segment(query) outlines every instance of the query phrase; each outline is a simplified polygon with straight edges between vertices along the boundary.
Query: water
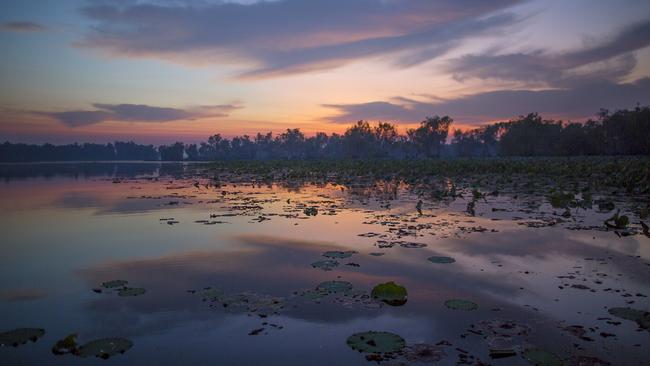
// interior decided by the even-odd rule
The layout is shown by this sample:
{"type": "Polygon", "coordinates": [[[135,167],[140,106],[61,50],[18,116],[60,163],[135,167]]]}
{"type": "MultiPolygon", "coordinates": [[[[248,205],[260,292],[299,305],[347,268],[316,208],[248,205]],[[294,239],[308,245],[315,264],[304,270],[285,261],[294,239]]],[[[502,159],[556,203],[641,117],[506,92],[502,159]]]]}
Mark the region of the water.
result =
{"type": "MultiPolygon", "coordinates": [[[[650,239],[642,234],[635,216],[628,236],[620,237],[602,223],[613,213],[572,207],[568,218],[541,194],[508,190],[476,199],[474,217],[467,211],[472,197],[471,188],[458,186],[463,197],[432,199],[422,188],[392,181],[356,183],[269,181],[253,183],[248,175],[226,175],[216,182],[197,165],[136,163],[128,164],[60,164],[3,166],[1,172],[0,331],[26,327],[45,328],[44,337],[17,347],[0,347],[0,365],[148,364],[301,365],[367,365],[372,363],[345,343],[354,332],[387,331],[401,336],[407,345],[424,344],[435,352],[402,352],[381,364],[416,364],[441,357],[440,365],[468,364],[525,365],[523,355],[526,349],[542,349],[566,361],[575,356],[597,357],[617,365],[649,365],[650,333],[631,321],[609,315],[608,308],[627,307],[647,311],[650,307],[650,239]],[[99,338],[122,337],[133,342],[132,348],[107,360],[51,354],[55,342],[74,332],[80,344],[99,338]],[[390,306],[366,297],[375,285],[392,281],[408,289],[408,301],[402,306],[390,306]],[[332,280],[349,281],[356,293],[309,296],[320,282],[332,280]],[[101,286],[102,281],[128,280],[128,286],[146,289],[142,296],[123,297],[101,286]],[[356,251],[329,271],[312,267],[328,251],[356,251]],[[505,340],[489,328],[510,320],[524,333],[505,340]],[[479,305],[477,311],[450,310],[444,302],[463,298],[479,305]],[[505,343],[517,355],[500,359],[491,359],[488,352],[505,343]],[[445,264],[428,262],[430,256],[449,256],[456,262],[445,264]],[[584,326],[586,340],[571,333],[565,327],[584,326]],[[221,295],[213,302],[206,287],[218,289],[221,295]],[[305,214],[308,207],[317,207],[316,217],[305,214]],[[409,243],[427,244],[421,248],[410,248],[409,243]],[[422,199],[421,214],[415,209],[422,199]]],[[[626,197],[616,196],[617,207],[626,207],[626,197]]]]}

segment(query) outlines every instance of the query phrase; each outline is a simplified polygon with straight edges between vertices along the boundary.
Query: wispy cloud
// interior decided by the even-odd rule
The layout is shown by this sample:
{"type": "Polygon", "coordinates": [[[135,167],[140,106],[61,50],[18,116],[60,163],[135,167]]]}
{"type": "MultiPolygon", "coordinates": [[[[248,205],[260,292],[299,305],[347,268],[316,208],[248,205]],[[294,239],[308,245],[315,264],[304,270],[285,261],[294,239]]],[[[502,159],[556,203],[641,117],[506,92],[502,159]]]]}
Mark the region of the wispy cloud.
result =
{"type": "Polygon", "coordinates": [[[142,122],[158,123],[185,120],[193,120],[203,118],[216,118],[228,116],[233,111],[243,107],[238,104],[231,104],[193,107],[184,109],[151,106],[139,104],[105,104],[97,103],[92,105],[96,110],[77,110],[58,112],[34,112],[34,113],[47,116],[60,122],[70,127],[77,127],[95,124],[107,121],[142,122]]]}
{"type": "Polygon", "coordinates": [[[227,2],[203,2],[189,1],[147,2],[128,0],[97,0],[82,9],[82,13],[96,23],[79,45],[105,50],[112,54],[133,57],[151,57],[193,63],[235,63],[248,65],[241,77],[258,78],[334,68],[364,58],[391,55],[396,67],[407,67],[439,57],[464,39],[499,29],[517,22],[517,17],[502,12],[522,0],[446,0],[442,1],[420,0],[403,1],[369,0],[300,0],[262,1],[246,4],[227,2]]]}
{"type": "Polygon", "coordinates": [[[582,118],[595,115],[602,108],[614,109],[633,106],[638,102],[642,103],[650,100],[650,78],[645,78],[632,83],[619,84],[606,81],[602,81],[579,85],[572,88],[540,90],[505,90],[480,93],[445,101],[420,101],[403,98],[396,98],[390,101],[379,101],[367,103],[325,105],[338,113],[328,120],[335,123],[348,123],[362,119],[392,121],[413,123],[421,120],[426,116],[437,115],[449,115],[464,123],[479,124],[490,120],[505,119],[532,112],[537,112],[570,118],[582,118]]]}
{"type": "Polygon", "coordinates": [[[48,29],[46,26],[34,22],[26,21],[11,21],[0,24],[0,30],[8,32],[42,32],[48,29]]]}
{"type": "Polygon", "coordinates": [[[650,46],[650,19],[627,27],[619,32],[600,42],[584,48],[557,54],[548,54],[540,50],[527,53],[517,53],[499,54],[495,52],[481,54],[467,55],[449,61],[447,71],[451,72],[457,80],[463,81],[470,78],[487,79],[496,79],[529,83],[539,83],[551,86],[565,86],[597,80],[619,81],[629,75],[637,64],[634,51],[650,46]]]}

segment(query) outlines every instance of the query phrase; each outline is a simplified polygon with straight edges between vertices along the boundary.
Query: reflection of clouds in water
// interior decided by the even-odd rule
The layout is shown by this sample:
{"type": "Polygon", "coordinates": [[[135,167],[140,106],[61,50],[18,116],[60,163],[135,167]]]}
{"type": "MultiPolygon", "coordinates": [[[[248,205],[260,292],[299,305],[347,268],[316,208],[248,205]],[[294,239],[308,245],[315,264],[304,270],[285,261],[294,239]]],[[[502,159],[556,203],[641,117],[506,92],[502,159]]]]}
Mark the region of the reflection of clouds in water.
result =
{"type": "MultiPolygon", "coordinates": [[[[276,296],[289,297],[296,291],[313,288],[320,282],[335,279],[340,275],[342,280],[351,281],[357,288],[369,290],[375,285],[392,279],[404,284],[409,290],[409,302],[404,309],[409,309],[409,316],[429,318],[442,309],[443,300],[450,297],[467,296],[481,299],[482,303],[508,307],[479,294],[490,293],[511,296],[516,293],[516,284],[498,276],[485,274],[477,275],[459,271],[457,267],[434,265],[426,261],[426,252],[421,252],[423,263],[419,266],[392,261],[390,252],[379,258],[357,253],[348,260],[342,260],[338,270],[327,272],[311,268],[310,263],[321,258],[322,252],[341,248],[325,242],[286,239],[275,237],[248,235],[237,237],[242,245],[235,251],[213,251],[182,253],[158,258],[108,263],[79,271],[92,287],[111,279],[128,279],[130,285],[148,289],[145,295],[131,299],[124,299],[111,294],[97,294],[87,305],[97,323],[106,327],[128,329],[137,332],[157,326],[164,328],[175,324],[206,317],[222,318],[220,310],[209,311],[198,295],[188,294],[188,290],[211,286],[223,289],[228,293],[249,291],[276,296]],[[360,262],[362,271],[345,268],[346,261],[360,262]]],[[[303,305],[285,312],[288,317],[318,323],[343,323],[352,319],[371,318],[383,313],[400,314],[401,309],[386,307],[378,313],[374,311],[345,309],[339,305],[323,303],[319,305],[303,305]]],[[[409,250],[415,255],[419,250],[409,250]]]]}
{"type": "MultiPolygon", "coordinates": [[[[522,229],[502,231],[500,235],[474,235],[464,239],[448,239],[437,245],[452,253],[460,254],[489,263],[490,260],[498,260],[505,264],[510,259],[523,259],[537,261],[529,264],[531,268],[542,270],[548,266],[552,266],[557,259],[562,258],[577,262],[582,261],[586,258],[607,258],[607,262],[630,277],[647,276],[647,266],[643,260],[629,255],[638,253],[640,243],[634,238],[612,238],[615,242],[614,248],[608,243],[606,248],[590,244],[594,233],[588,231],[576,232],[561,228],[543,228],[539,229],[522,229]]],[[[614,233],[603,233],[608,236],[614,233]]]]}

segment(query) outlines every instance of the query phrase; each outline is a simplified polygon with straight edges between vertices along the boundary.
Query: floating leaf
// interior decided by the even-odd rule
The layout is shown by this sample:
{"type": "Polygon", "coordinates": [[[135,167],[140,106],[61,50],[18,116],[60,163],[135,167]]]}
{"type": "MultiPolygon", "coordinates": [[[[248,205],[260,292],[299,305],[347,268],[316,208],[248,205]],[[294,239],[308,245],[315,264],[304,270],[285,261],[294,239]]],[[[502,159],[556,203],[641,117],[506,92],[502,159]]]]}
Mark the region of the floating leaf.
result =
{"type": "Polygon", "coordinates": [[[323,254],[324,257],[342,259],[350,257],[358,252],[354,251],[328,251],[323,254]]]}
{"type": "Polygon", "coordinates": [[[331,270],[339,265],[339,262],[338,262],[334,260],[324,260],[322,261],[318,261],[311,264],[312,267],[315,268],[321,269],[325,271],[331,271],[331,270]]]}
{"type": "Polygon", "coordinates": [[[368,331],[354,334],[347,339],[347,345],[354,350],[365,353],[387,353],[401,351],[405,346],[405,340],[398,335],[387,332],[368,331]]]}
{"type": "Polygon", "coordinates": [[[404,248],[415,249],[423,248],[427,246],[427,244],[414,242],[399,242],[399,245],[404,248]]]}
{"type": "Polygon", "coordinates": [[[81,357],[86,357],[93,356],[106,359],[117,354],[122,354],[131,348],[132,348],[133,344],[130,340],[122,338],[105,338],[88,342],[80,347],[75,354],[81,357]]]}
{"type": "Polygon", "coordinates": [[[322,291],[330,293],[346,292],[347,291],[352,290],[353,286],[350,282],[344,281],[326,281],[319,284],[316,288],[317,291],[322,291]]]}
{"type": "Polygon", "coordinates": [[[471,301],[460,299],[451,299],[444,302],[445,306],[451,309],[455,310],[472,311],[478,309],[478,305],[475,303],[471,301]]]}
{"type": "Polygon", "coordinates": [[[634,309],[627,307],[619,307],[615,308],[611,308],[608,310],[609,314],[613,315],[620,318],[633,321],[637,323],[640,328],[646,329],[650,329],[650,312],[634,309]]]}
{"type": "Polygon", "coordinates": [[[26,343],[29,341],[35,342],[45,334],[45,330],[38,328],[20,328],[0,333],[0,346],[4,347],[9,346],[17,347],[26,343]]]}
{"type": "Polygon", "coordinates": [[[52,349],[52,353],[56,355],[75,354],[78,350],[78,346],[76,340],[77,334],[71,334],[66,337],[56,342],[52,349]]]}
{"type": "Polygon", "coordinates": [[[386,283],[380,284],[374,287],[371,293],[371,295],[373,298],[392,306],[399,306],[404,305],[407,301],[407,292],[406,288],[391,281],[386,283]]]}
{"type": "Polygon", "coordinates": [[[453,258],[444,256],[432,256],[427,259],[430,261],[430,262],[438,264],[448,264],[456,262],[457,261],[453,258]]]}
{"type": "Polygon", "coordinates": [[[103,282],[101,285],[102,287],[107,288],[114,288],[123,287],[127,285],[128,283],[128,281],[122,280],[110,280],[112,281],[103,282]]]}
{"type": "Polygon", "coordinates": [[[523,352],[522,356],[531,364],[537,366],[563,366],[563,361],[556,355],[547,351],[539,349],[530,349],[523,352]]]}
{"type": "Polygon", "coordinates": [[[143,294],[147,291],[143,288],[134,288],[127,287],[123,288],[118,291],[118,296],[127,297],[144,295],[143,294]]]}

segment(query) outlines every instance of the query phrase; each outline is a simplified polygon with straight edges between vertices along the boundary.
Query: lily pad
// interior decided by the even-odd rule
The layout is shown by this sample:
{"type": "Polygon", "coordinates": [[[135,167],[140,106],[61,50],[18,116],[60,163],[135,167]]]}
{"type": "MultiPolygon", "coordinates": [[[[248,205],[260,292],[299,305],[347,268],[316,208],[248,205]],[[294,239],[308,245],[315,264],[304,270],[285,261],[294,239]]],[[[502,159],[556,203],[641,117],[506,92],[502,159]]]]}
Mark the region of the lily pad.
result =
{"type": "Polygon", "coordinates": [[[331,270],[339,265],[339,262],[338,262],[334,260],[321,260],[323,261],[318,261],[311,264],[312,268],[317,268],[326,271],[331,271],[331,270]]]}
{"type": "Polygon", "coordinates": [[[80,347],[76,353],[79,357],[86,357],[93,356],[106,359],[117,354],[122,354],[131,348],[132,348],[133,344],[130,340],[122,338],[105,338],[88,342],[80,347]]]}
{"type": "Polygon", "coordinates": [[[451,299],[446,301],[445,302],[445,306],[451,309],[456,310],[471,311],[476,310],[478,309],[478,305],[472,301],[460,299],[451,299]]]}
{"type": "Polygon", "coordinates": [[[373,298],[392,306],[399,306],[404,305],[407,301],[407,292],[406,288],[391,281],[386,283],[380,284],[374,287],[371,293],[371,295],[373,298]]]}
{"type": "Polygon", "coordinates": [[[331,293],[335,293],[344,292],[352,290],[353,286],[350,282],[344,281],[326,281],[319,284],[316,288],[317,291],[321,291],[331,293]]]}
{"type": "Polygon", "coordinates": [[[52,348],[52,353],[56,355],[72,354],[76,353],[78,349],[78,345],[76,340],[77,334],[71,334],[66,337],[56,342],[56,343],[52,348]]]}
{"type": "Polygon", "coordinates": [[[522,356],[531,364],[537,366],[563,366],[563,361],[556,355],[547,351],[539,349],[530,349],[523,352],[522,356]]]}
{"type": "Polygon", "coordinates": [[[386,332],[367,331],[369,332],[355,333],[347,339],[347,345],[354,350],[365,353],[387,353],[401,351],[406,345],[405,340],[397,334],[386,332]]]}
{"type": "Polygon", "coordinates": [[[0,346],[4,347],[9,346],[17,347],[26,343],[29,341],[35,342],[45,334],[45,330],[38,328],[20,328],[0,333],[0,346]]]}
{"type": "Polygon", "coordinates": [[[399,242],[399,245],[404,248],[415,249],[417,249],[427,247],[427,244],[414,242],[399,242]]]}
{"type": "Polygon", "coordinates": [[[147,291],[143,288],[134,288],[127,287],[123,288],[118,291],[118,296],[127,297],[144,295],[143,294],[147,291]]]}
{"type": "Polygon", "coordinates": [[[626,307],[618,307],[616,308],[611,308],[608,310],[609,314],[613,315],[620,318],[633,321],[637,323],[640,328],[645,329],[650,329],[650,312],[626,307]]]}
{"type": "Polygon", "coordinates": [[[112,281],[103,282],[101,285],[102,287],[107,288],[114,288],[123,287],[127,285],[128,283],[128,281],[124,280],[110,280],[112,281]]]}
{"type": "Polygon", "coordinates": [[[438,264],[448,264],[456,262],[457,261],[453,258],[444,256],[432,256],[427,259],[430,261],[430,262],[438,264]]]}
{"type": "Polygon", "coordinates": [[[324,257],[342,259],[350,257],[358,252],[354,251],[328,251],[323,254],[324,257]]]}

